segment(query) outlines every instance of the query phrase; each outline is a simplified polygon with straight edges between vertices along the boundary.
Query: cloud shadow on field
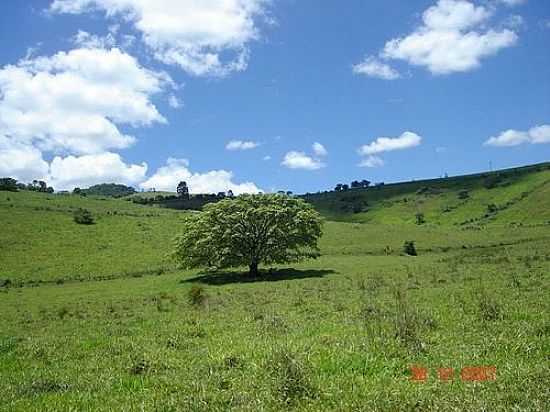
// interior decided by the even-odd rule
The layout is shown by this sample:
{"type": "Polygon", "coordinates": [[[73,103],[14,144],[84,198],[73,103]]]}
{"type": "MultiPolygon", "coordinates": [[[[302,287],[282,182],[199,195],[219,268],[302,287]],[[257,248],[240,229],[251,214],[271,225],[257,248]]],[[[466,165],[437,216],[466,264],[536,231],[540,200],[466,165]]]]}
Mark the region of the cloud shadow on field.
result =
{"type": "Polygon", "coordinates": [[[337,273],[332,269],[324,270],[313,269],[305,270],[299,270],[291,268],[286,269],[270,270],[262,271],[258,276],[254,277],[250,276],[247,272],[221,271],[217,272],[208,272],[189,279],[182,280],[181,283],[199,283],[211,285],[222,285],[240,283],[267,282],[274,282],[288,280],[295,280],[311,278],[321,278],[327,275],[337,273]]]}

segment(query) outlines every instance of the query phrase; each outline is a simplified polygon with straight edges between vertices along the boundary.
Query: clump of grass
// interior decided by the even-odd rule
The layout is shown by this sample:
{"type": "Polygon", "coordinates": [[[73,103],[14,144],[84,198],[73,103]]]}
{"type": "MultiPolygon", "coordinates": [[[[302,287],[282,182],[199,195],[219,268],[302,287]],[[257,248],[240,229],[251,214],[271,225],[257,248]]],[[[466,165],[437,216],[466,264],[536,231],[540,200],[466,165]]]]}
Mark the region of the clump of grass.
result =
{"type": "Polygon", "coordinates": [[[412,305],[408,300],[404,291],[400,288],[396,288],[394,291],[395,306],[396,304],[394,321],[395,335],[396,338],[410,349],[417,352],[422,352],[426,350],[426,346],[422,341],[420,337],[421,329],[425,326],[430,326],[434,329],[437,325],[433,320],[423,317],[412,305]]]}
{"type": "Polygon", "coordinates": [[[223,360],[224,366],[229,369],[233,369],[240,368],[243,366],[243,362],[241,358],[235,355],[228,355],[230,356],[226,356],[223,360]]]}
{"type": "Polygon", "coordinates": [[[481,290],[478,295],[478,303],[479,313],[482,320],[489,321],[494,321],[498,320],[502,318],[502,309],[501,305],[494,297],[489,294],[484,290],[481,290]]]}
{"type": "Polygon", "coordinates": [[[311,381],[311,369],[307,362],[302,359],[296,354],[286,348],[282,348],[274,352],[270,360],[271,373],[270,375],[274,392],[278,400],[287,405],[292,405],[302,400],[310,399],[316,397],[316,392],[311,381]]]}
{"type": "Polygon", "coordinates": [[[144,356],[139,358],[134,362],[134,363],[130,369],[130,373],[134,375],[141,375],[146,374],[153,371],[153,366],[151,361],[144,356]]]}
{"type": "Polygon", "coordinates": [[[191,287],[191,288],[188,292],[188,302],[193,306],[197,307],[201,307],[205,305],[208,297],[205,288],[202,286],[198,286],[196,285],[191,287]]]}
{"type": "Polygon", "coordinates": [[[61,319],[63,319],[70,314],[70,312],[68,308],[64,306],[57,311],[57,316],[61,319]]]}
{"type": "Polygon", "coordinates": [[[70,385],[64,382],[61,382],[55,379],[47,378],[32,381],[23,391],[24,392],[30,395],[39,396],[46,393],[54,393],[65,392],[70,389],[70,385]]]}

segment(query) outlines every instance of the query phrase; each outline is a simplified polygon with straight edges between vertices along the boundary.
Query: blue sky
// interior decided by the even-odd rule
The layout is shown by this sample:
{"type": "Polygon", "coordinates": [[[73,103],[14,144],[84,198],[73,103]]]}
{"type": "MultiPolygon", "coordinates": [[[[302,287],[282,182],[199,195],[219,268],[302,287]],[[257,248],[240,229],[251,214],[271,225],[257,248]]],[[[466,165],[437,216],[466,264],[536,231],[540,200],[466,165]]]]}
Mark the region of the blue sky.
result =
{"type": "Polygon", "coordinates": [[[187,179],[193,192],[232,190],[238,192],[287,189],[298,193],[330,189],[337,183],[360,179],[385,182],[465,173],[507,167],[550,160],[550,3],[545,0],[430,0],[313,1],[305,0],[215,0],[200,2],[189,0],[40,0],[3,2],[0,25],[0,174],[25,181],[43,177],[60,190],[113,180],[141,188],[168,189],[187,179]]]}

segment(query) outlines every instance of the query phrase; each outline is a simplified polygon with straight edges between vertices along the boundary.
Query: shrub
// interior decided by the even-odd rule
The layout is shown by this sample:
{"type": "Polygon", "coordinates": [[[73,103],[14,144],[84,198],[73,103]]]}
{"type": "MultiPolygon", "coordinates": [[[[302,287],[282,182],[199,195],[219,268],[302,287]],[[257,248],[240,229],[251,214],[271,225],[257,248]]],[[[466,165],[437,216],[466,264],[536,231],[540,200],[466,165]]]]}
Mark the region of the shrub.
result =
{"type": "Polygon", "coordinates": [[[189,290],[188,295],[188,300],[191,305],[196,306],[200,306],[204,305],[207,299],[207,295],[204,287],[200,286],[194,286],[189,290]]]}
{"type": "Polygon", "coordinates": [[[405,254],[406,254],[410,256],[417,256],[417,252],[415,246],[415,242],[413,241],[405,241],[403,249],[405,254]]]}
{"type": "Polygon", "coordinates": [[[425,217],[423,213],[419,212],[420,213],[417,213],[415,217],[416,217],[416,223],[417,225],[421,225],[425,223],[426,222],[425,217]]]}
{"type": "Polygon", "coordinates": [[[78,224],[90,225],[94,223],[94,219],[90,211],[86,209],[79,208],[74,212],[73,217],[74,221],[78,224]]]}
{"type": "Polygon", "coordinates": [[[468,190],[461,190],[458,194],[458,198],[462,200],[468,199],[470,197],[469,192],[468,190]]]}

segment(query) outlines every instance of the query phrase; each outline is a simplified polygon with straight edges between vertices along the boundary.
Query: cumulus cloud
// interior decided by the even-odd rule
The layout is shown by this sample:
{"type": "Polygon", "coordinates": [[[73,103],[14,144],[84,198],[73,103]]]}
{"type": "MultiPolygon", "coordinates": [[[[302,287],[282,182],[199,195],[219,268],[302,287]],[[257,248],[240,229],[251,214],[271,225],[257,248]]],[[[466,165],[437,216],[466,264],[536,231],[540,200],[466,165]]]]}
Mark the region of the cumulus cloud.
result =
{"type": "Polygon", "coordinates": [[[51,185],[57,190],[71,190],[77,187],[88,187],[95,184],[113,182],[133,186],[144,180],[147,170],[147,164],[143,163],[139,165],[125,163],[118,154],[107,152],[104,153],[80,156],[55,157],[50,164],[49,174],[46,180],[51,185]]]}
{"type": "Polygon", "coordinates": [[[50,57],[40,57],[0,68],[0,133],[9,136],[23,144],[30,144],[41,150],[59,153],[87,154],[100,153],[110,149],[126,148],[135,142],[135,138],[120,131],[118,125],[143,126],[167,122],[150,100],[153,95],[162,91],[171,81],[166,74],[154,72],[141,67],[135,58],[115,48],[109,50],[83,48],[58,53],[50,57]]]}
{"type": "Polygon", "coordinates": [[[369,56],[362,62],[353,66],[353,71],[355,74],[359,74],[367,76],[387,80],[393,80],[397,79],[401,77],[398,71],[394,70],[389,64],[380,61],[377,57],[369,56]]]}
{"type": "Polygon", "coordinates": [[[325,164],[318,159],[312,157],[307,155],[303,152],[294,151],[290,151],[285,155],[283,160],[281,164],[286,167],[292,169],[317,170],[325,167],[325,164]]]}
{"type": "Polygon", "coordinates": [[[321,143],[317,142],[315,142],[312,146],[314,154],[319,157],[323,157],[328,155],[328,151],[326,149],[321,143]]]}
{"type": "Polygon", "coordinates": [[[223,170],[219,170],[209,171],[205,173],[194,173],[189,170],[189,162],[185,159],[179,159],[169,158],[165,166],[159,168],[154,175],[149,178],[144,182],[140,184],[140,188],[147,189],[155,188],[157,190],[170,191],[174,191],[180,181],[186,181],[189,187],[190,193],[214,193],[231,190],[236,194],[249,193],[256,193],[263,192],[253,182],[237,183],[233,181],[234,176],[232,172],[223,170]]]}
{"type": "Polygon", "coordinates": [[[537,126],[532,128],[527,131],[521,131],[510,129],[503,132],[499,135],[495,137],[490,137],[485,143],[486,146],[508,147],[520,145],[525,143],[534,144],[539,144],[550,143],[550,125],[543,125],[541,126],[537,126]]]}
{"type": "Polygon", "coordinates": [[[422,141],[422,137],[410,131],[406,131],[401,136],[393,138],[391,137],[379,137],[374,141],[366,145],[361,146],[358,150],[359,155],[366,156],[359,164],[360,167],[380,167],[384,165],[384,161],[376,155],[386,152],[409,149],[420,145],[422,141]]]}
{"type": "Polygon", "coordinates": [[[239,151],[250,150],[255,148],[259,146],[259,143],[252,141],[233,140],[229,142],[228,142],[226,146],[226,150],[233,151],[239,151]]]}
{"type": "Polygon", "coordinates": [[[385,137],[380,137],[369,144],[361,146],[359,150],[359,154],[364,155],[373,155],[385,152],[411,148],[421,144],[422,138],[418,135],[412,132],[407,131],[397,138],[385,137]]]}
{"type": "Polygon", "coordinates": [[[42,153],[37,149],[32,146],[27,144],[23,144],[5,136],[0,135],[0,177],[11,177],[24,182],[28,182],[35,179],[42,180],[46,179],[49,171],[49,165],[42,157],[42,153]]]}
{"type": "MultiPolygon", "coordinates": [[[[514,24],[507,24],[508,28],[497,29],[488,27],[490,19],[494,12],[494,7],[489,6],[477,5],[468,0],[439,0],[435,5],[428,8],[422,15],[422,23],[411,33],[403,37],[396,38],[387,42],[380,53],[380,58],[385,61],[392,60],[401,60],[413,65],[427,68],[433,74],[439,75],[469,71],[479,67],[483,59],[496,54],[502,49],[513,46],[517,42],[518,36],[512,29],[517,26],[518,21],[517,17],[510,22],[514,24]]],[[[398,73],[385,63],[376,58],[372,57],[354,67],[354,70],[370,76],[388,79],[397,78],[398,73]]]]}
{"type": "Polygon", "coordinates": [[[108,17],[120,17],[132,23],[137,31],[141,32],[143,41],[157,59],[167,64],[174,64],[179,66],[190,74],[199,76],[204,75],[225,76],[232,72],[244,70],[247,66],[249,54],[249,43],[260,38],[258,19],[267,14],[266,10],[271,0],[210,0],[206,1],[188,0],[166,0],[158,1],[136,0],[54,0],[50,7],[51,12],[78,14],[97,10],[105,12],[108,17]]]}

